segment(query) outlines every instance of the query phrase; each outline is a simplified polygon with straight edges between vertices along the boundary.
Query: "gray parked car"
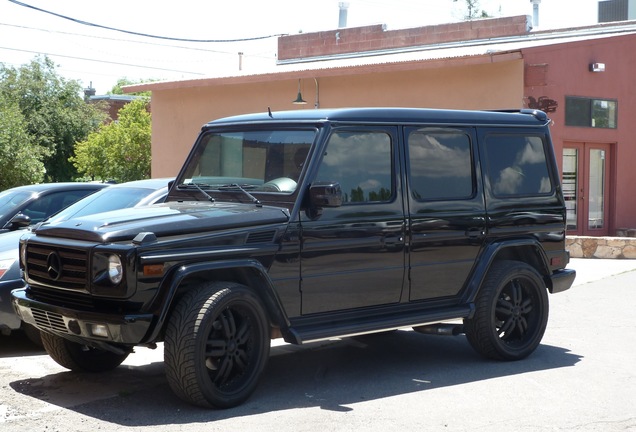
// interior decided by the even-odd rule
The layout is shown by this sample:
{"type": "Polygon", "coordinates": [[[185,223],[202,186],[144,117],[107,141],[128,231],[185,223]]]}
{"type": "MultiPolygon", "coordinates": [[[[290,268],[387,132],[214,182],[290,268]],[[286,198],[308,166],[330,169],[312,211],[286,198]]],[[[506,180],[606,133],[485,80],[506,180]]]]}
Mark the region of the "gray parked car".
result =
{"type": "MultiPolygon", "coordinates": [[[[111,186],[82,199],[46,220],[42,224],[51,224],[107,211],[158,203],[163,201],[167,194],[170,178],[155,179],[135,181],[111,186]]],[[[39,332],[32,327],[23,324],[12,309],[10,292],[14,289],[24,287],[24,283],[20,274],[18,259],[18,246],[20,237],[26,232],[22,229],[0,234],[0,333],[7,336],[14,330],[22,328],[31,339],[38,344],[39,338],[39,332]]]]}
{"type": "Polygon", "coordinates": [[[109,186],[109,184],[97,183],[65,182],[67,183],[46,183],[16,187],[0,192],[0,233],[15,230],[41,221],[90,194],[109,186]]]}

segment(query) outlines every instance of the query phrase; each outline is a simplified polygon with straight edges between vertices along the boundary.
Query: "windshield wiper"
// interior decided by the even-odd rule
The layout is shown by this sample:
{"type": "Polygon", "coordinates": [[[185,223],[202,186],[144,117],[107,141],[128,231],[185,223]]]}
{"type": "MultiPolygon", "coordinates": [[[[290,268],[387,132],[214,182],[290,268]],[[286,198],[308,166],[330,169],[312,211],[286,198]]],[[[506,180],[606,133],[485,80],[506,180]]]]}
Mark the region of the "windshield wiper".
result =
{"type": "Polygon", "coordinates": [[[247,196],[256,206],[261,207],[262,207],[262,203],[255,197],[240,185],[236,183],[231,183],[233,184],[229,184],[223,185],[218,187],[219,190],[233,190],[237,189],[239,190],[247,196]]]}
{"type": "MultiPolygon", "coordinates": [[[[188,187],[193,186],[199,191],[211,202],[215,202],[215,199],[206,192],[202,188],[198,183],[190,182],[188,183],[183,183],[178,187],[188,187]]],[[[202,183],[200,184],[204,186],[209,186],[208,184],[202,183]]]]}

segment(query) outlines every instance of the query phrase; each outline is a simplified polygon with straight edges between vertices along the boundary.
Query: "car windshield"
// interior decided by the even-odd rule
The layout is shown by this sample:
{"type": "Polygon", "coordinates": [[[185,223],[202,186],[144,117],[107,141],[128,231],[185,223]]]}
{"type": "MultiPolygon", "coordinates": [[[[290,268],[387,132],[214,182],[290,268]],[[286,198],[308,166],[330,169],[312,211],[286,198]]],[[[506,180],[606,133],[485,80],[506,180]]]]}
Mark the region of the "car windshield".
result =
{"type": "Polygon", "coordinates": [[[12,209],[18,206],[31,197],[33,193],[29,191],[16,191],[8,190],[0,193],[0,217],[4,216],[4,215],[9,213],[12,209]]]}
{"type": "Polygon", "coordinates": [[[154,191],[154,189],[125,187],[108,187],[93,194],[77,202],[49,218],[48,222],[59,222],[87,215],[132,207],[136,205],[154,191]]]}
{"type": "Polygon", "coordinates": [[[287,129],[283,130],[256,130],[236,132],[208,133],[198,145],[195,155],[190,160],[179,183],[180,190],[188,188],[206,190],[214,189],[224,191],[246,190],[260,192],[293,192],[295,188],[311,146],[317,133],[316,129],[287,129]]]}

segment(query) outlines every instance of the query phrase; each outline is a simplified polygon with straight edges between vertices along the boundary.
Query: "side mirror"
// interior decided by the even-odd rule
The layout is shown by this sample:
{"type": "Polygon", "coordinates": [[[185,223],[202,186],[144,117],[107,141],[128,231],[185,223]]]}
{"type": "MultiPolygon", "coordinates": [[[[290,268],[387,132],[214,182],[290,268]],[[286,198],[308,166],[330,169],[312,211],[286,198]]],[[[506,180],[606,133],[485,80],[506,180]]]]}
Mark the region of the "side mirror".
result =
{"type": "Polygon", "coordinates": [[[337,182],[316,182],[310,186],[309,190],[310,202],[310,206],[314,217],[320,216],[322,208],[329,207],[338,207],[342,205],[342,192],[340,184],[337,182]]]}
{"type": "Polygon", "coordinates": [[[18,213],[9,221],[5,227],[12,231],[19,229],[24,228],[30,225],[31,221],[30,217],[22,213],[18,213]]]}

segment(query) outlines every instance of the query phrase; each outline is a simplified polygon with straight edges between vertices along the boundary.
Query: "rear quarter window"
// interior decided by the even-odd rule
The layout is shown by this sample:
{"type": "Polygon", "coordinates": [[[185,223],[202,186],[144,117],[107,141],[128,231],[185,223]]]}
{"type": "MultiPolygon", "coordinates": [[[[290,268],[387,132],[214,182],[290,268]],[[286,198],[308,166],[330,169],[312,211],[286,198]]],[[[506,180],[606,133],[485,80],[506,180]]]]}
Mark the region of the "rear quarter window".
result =
{"type": "Polygon", "coordinates": [[[545,148],[546,144],[544,136],[516,134],[488,134],[485,139],[485,164],[492,194],[497,197],[515,197],[547,195],[551,194],[554,188],[549,172],[545,148]]]}

